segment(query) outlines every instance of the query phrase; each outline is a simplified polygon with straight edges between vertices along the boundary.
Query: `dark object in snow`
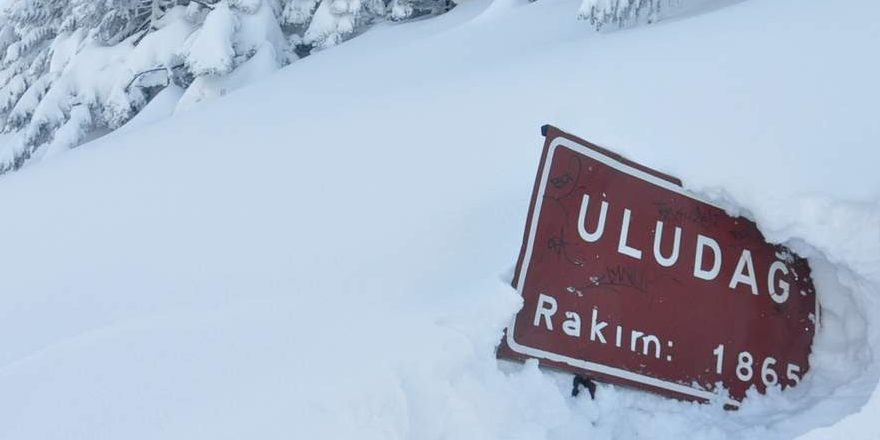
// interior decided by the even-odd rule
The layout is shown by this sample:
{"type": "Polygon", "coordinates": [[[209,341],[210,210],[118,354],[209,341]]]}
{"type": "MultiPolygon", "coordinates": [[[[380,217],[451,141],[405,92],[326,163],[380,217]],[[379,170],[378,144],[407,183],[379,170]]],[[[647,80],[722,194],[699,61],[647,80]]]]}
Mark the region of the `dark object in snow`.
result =
{"type": "Polygon", "coordinates": [[[580,387],[582,386],[589,390],[590,398],[595,401],[596,385],[589,377],[585,377],[577,375],[573,377],[572,391],[571,393],[572,397],[577,397],[580,393],[580,387]]]}

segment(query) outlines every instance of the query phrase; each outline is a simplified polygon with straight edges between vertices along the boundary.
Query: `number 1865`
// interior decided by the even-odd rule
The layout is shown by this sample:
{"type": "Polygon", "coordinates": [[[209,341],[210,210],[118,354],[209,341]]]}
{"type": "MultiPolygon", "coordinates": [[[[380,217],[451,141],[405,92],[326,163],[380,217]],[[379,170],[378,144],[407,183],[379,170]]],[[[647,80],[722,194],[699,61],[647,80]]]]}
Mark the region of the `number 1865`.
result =
{"type": "MultiPolygon", "coordinates": [[[[752,380],[755,375],[755,360],[752,354],[746,351],[738,353],[735,373],[738,379],[743,382],[748,382],[752,380]]],[[[777,371],[773,368],[777,363],[776,359],[772,357],[768,357],[763,360],[760,369],[760,377],[763,383],[767,387],[771,387],[779,384],[779,377],[777,371]]],[[[800,383],[801,368],[797,365],[789,362],[785,371],[786,377],[791,383],[792,387],[800,383]]],[[[716,361],[716,373],[720,375],[723,374],[725,345],[719,344],[713,351],[716,361]]]]}

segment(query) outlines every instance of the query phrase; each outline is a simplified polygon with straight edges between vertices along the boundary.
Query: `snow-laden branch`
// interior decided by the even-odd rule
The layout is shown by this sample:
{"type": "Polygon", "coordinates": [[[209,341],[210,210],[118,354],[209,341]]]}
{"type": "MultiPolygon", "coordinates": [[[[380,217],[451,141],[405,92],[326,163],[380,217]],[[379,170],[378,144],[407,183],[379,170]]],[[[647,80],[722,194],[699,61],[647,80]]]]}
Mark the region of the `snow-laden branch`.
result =
{"type": "Polygon", "coordinates": [[[593,27],[599,30],[608,27],[623,27],[641,21],[652,22],[656,20],[664,0],[584,0],[578,13],[578,18],[589,21],[593,27]]]}
{"type": "Polygon", "coordinates": [[[173,84],[184,89],[177,108],[181,110],[239,87],[313,51],[327,48],[361,33],[375,23],[441,13],[455,6],[452,0],[7,0],[0,14],[0,126],[4,132],[20,132],[21,145],[8,149],[0,161],[0,174],[20,167],[30,160],[45,156],[46,150],[73,147],[94,132],[116,129],[137,114],[161,89],[173,84]]]}

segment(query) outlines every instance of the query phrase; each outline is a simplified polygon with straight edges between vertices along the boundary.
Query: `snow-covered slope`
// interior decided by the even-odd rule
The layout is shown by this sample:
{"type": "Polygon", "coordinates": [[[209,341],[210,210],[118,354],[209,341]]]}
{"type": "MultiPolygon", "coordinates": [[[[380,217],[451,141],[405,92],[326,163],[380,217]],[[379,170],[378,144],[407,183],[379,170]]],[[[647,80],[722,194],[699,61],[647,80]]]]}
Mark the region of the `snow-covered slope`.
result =
{"type": "Polygon", "coordinates": [[[822,0],[753,0],[695,17],[599,36],[574,19],[578,0],[469,0],[440,18],[381,29],[301,61],[260,83],[160,123],[149,123],[167,112],[159,102],[139,124],[0,180],[2,247],[0,251],[0,434],[1,439],[275,439],[495,439],[634,439],[875,438],[880,426],[877,384],[880,342],[880,195],[877,103],[880,93],[878,2],[854,0],[835,10],[822,0]],[[755,219],[768,238],[789,244],[811,258],[824,311],[811,372],[800,387],[781,394],[749,399],[741,411],[673,401],[612,386],[601,386],[596,401],[569,398],[567,377],[494,360],[494,346],[520,301],[507,284],[517,253],[541,143],[538,126],[550,122],[683,179],[687,186],[755,219]]]}

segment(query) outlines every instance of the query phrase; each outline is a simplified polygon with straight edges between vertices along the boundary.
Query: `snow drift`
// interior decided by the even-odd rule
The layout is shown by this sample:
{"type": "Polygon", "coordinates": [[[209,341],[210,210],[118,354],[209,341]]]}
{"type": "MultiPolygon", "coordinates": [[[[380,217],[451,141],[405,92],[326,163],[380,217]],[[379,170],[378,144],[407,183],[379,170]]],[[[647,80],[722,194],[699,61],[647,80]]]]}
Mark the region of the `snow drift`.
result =
{"type": "Polygon", "coordinates": [[[0,298],[0,439],[101,438],[292,438],[633,439],[874,438],[877,431],[880,268],[880,180],[876,177],[880,64],[871,52],[880,40],[879,4],[864,0],[833,10],[820,0],[749,1],[704,15],[611,34],[594,35],[572,16],[578,0],[473,0],[436,19],[384,28],[309,58],[255,85],[162,122],[181,91],[170,89],[134,126],[0,180],[3,285],[0,298]],[[613,386],[600,386],[597,401],[570,397],[568,376],[495,360],[494,347],[520,301],[507,283],[518,249],[541,142],[538,127],[548,121],[645,164],[682,178],[687,187],[755,220],[769,240],[784,243],[810,258],[824,313],[810,372],[796,390],[748,399],[741,411],[674,401],[613,386]]]}

